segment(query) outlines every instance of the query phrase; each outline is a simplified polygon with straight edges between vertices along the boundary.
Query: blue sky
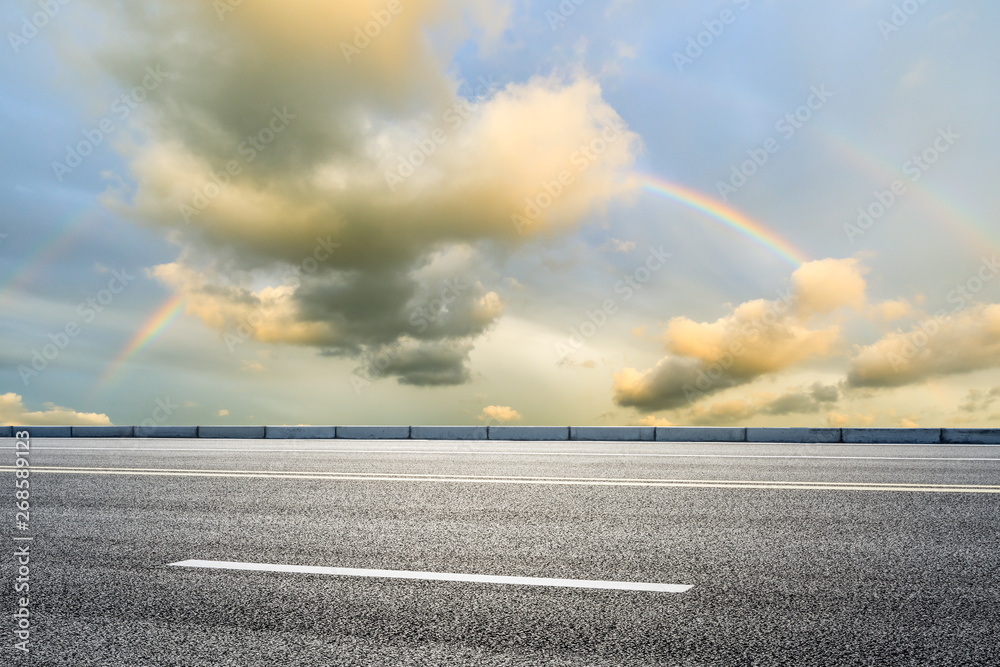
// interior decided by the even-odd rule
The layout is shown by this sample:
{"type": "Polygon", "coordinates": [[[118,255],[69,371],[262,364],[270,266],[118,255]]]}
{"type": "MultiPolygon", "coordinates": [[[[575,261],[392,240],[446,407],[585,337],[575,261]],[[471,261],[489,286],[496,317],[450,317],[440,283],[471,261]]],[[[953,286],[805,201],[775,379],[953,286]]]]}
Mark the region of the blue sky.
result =
{"type": "Polygon", "coordinates": [[[337,9],[320,2],[246,2],[220,13],[210,2],[143,2],[121,11],[114,2],[6,2],[0,14],[6,40],[0,68],[5,149],[0,155],[0,298],[7,316],[0,325],[0,420],[10,423],[414,423],[864,425],[994,425],[1000,418],[1000,309],[993,258],[1000,240],[1000,197],[993,183],[1000,138],[996,123],[999,7],[989,2],[640,2],[357,2],[337,9]],[[644,188],[653,179],[715,199],[728,222],[644,188]],[[395,184],[386,176],[407,162],[413,172],[395,184]],[[154,317],[174,297],[180,305],[174,318],[154,317]],[[733,227],[736,213],[754,224],[753,234],[733,227]],[[877,213],[865,229],[858,227],[859,209],[877,213]],[[777,242],[797,250],[792,262],[774,249],[777,242]]]}

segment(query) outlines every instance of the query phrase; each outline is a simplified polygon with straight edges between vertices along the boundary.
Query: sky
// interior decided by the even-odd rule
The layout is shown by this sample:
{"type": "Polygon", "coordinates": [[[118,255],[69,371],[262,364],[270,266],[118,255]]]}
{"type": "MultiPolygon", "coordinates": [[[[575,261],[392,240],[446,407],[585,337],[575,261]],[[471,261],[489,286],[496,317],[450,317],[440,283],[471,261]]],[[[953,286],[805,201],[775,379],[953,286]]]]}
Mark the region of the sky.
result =
{"type": "Polygon", "coordinates": [[[101,0],[6,1],[0,7],[0,121],[0,422],[7,424],[415,424],[865,426],[998,426],[1000,416],[1000,193],[997,187],[1000,5],[990,0],[907,1],[379,0],[147,0],[128,4],[101,0]]]}

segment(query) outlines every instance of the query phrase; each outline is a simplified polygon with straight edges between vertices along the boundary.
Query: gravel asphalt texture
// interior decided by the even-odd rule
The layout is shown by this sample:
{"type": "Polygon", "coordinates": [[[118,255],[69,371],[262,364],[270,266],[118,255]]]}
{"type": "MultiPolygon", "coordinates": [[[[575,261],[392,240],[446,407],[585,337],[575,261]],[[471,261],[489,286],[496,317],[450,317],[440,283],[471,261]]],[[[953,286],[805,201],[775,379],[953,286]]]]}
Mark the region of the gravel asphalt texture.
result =
{"type": "MultiPolygon", "coordinates": [[[[1000,486],[1000,447],[698,444],[309,441],[124,441],[75,439],[33,441],[31,583],[33,624],[30,661],[12,649],[15,560],[1,558],[2,665],[128,666],[281,665],[1000,665],[1000,494],[822,489],[691,488],[405,479],[298,479],[271,477],[108,474],[114,470],[243,471],[561,478],[782,481],[881,484],[950,484],[1000,486]],[[188,559],[687,584],[693,589],[676,594],[191,569],[167,566],[188,559]],[[100,469],[94,474],[55,474],[51,467],[100,469]]],[[[13,472],[3,474],[3,525],[13,526],[13,472]]],[[[12,465],[12,440],[2,440],[0,450],[12,465]]],[[[12,553],[10,527],[1,553],[12,553]]]]}

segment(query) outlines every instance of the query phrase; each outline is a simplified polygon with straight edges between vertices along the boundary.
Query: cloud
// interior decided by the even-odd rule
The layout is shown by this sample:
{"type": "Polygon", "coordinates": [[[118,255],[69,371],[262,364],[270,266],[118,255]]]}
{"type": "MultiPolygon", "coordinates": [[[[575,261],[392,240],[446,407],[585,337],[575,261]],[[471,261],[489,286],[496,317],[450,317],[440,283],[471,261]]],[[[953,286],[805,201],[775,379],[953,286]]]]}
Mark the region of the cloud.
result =
{"type": "Polygon", "coordinates": [[[581,362],[576,362],[570,354],[561,358],[556,365],[560,367],[573,368],[595,369],[598,365],[596,361],[587,359],[581,362]]]}
{"type": "Polygon", "coordinates": [[[758,412],[754,405],[749,401],[738,399],[715,403],[709,406],[697,405],[692,408],[686,418],[686,423],[699,426],[729,425],[746,422],[758,412]]]}
{"type": "Polygon", "coordinates": [[[635,421],[638,426],[658,426],[665,427],[674,426],[674,423],[665,418],[659,418],[653,415],[647,415],[635,421]]]}
{"type": "Polygon", "coordinates": [[[864,276],[868,271],[856,258],[838,259],[831,258],[805,263],[792,274],[793,292],[796,298],[796,306],[801,314],[806,315],[828,313],[843,307],[849,307],[859,312],[863,308],[866,298],[866,283],[864,276]]]}
{"type": "Polygon", "coordinates": [[[217,413],[217,417],[222,417],[229,416],[230,412],[226,409],[220,409],[217,413]]]}
{"type": "Polygon", "coordinates": [[[28,425],[32,426],[63,425],[112,425],[111,421],[107,415],[99,413],[81,413],[68,408],[56,406],[52,403],[45,403],[43,411],[30,411],[24,406],[22,396],[15,393],[11,392],[0,395],[0,423],[7,425],[21,426],[28,425]]]}
{"type": "Polygon", "coordinates": [[[837,413],[830,411],[827,416],[827,424],[831,427],[845,427],[849,425],[850,421],[849,415],[837,413]]]}
{"type": "Polygon", "coordinates": [[[166,232],[182,249],[176,260],[157,267],[153,275],[189,300],[185,311],[225,336],[240,327],[240,340],[313,347],[327,355],[372,358],[394,344],[406,350],[383,371],[407,384],[433,385],[468,382],[467,353],[503,312],[497,268],[508,254],[538,239],[570,232],[635,186],[630,172],[640,141],[605,100],[599,83],[587,74],[538,76],[522,82],[462,81],[448,70],[451,53],[470,38],[486,50],[495,46],[507,24],[510,4],[496,0],[438,0],[409,4],[368,45],[347,57],[343,48],[385,3],[357,1],[340,7],[308,0],[240,4],[220,20],[211,4],[195,0],[155,0],[125,12],[112,2],[102,4],[103,52],[80,62],[97,62],[120,83],[132,86],[150,63],[170,75],[130,119],[139,137],[122,144],[129,174],[113,176],[106,203],[166,232]],[[441,297],[446,280],[466,285],[441,297]]]}
{"type": "Polygon", "coordinates": [[[996,387],[989,390],[970,389],[962,403],[959,406],[959,411],[972,413],[984,411],[993,405],[1000,396],[1000,387],[996,387]]]}
{"type": "Polygon", "coordinates": [[[264,366],[260,362],[254,361],[244,361],[241,365],[241,369],[251,372],[262,372],[266,370],[264,366]]]}
{"type": "Polygon", "coordinates": [[[889,300],[873,306],[872,313],[875,318],[882,322],[889,322],[909,317],[915,313],[913,306],[905,299],[889,300]]]}
{"type": "Polygon", "coordinates": [[[918,323],[906,332],[898,331],[889,333],[871,345],[857,347],[849,365],[848,382],[852,387],[893,387],[919,383],[932,378],[967,373],[1000,366],[1000,304],[985,305],[979,304],[951,314],[941,314],[918,323]]]}
{"type": "Polygon", "coordinates": [[[679,408],[699,399],[705,390],[715,392],[742,384],[740,380],[721,372],[713,379],[698,361],[673,358],[660,359],[655,367],[644,372],[631,368],[625,368],[613,376],[613,391],[615,404],[624,407],[633,407],[646,412],[679,408]]]}
{"type": "Polygon", "coordinates": [[[813,413],[818,412],[829,405],[837,402],[840,397],[839,389],[835,385],[825,386],[818,382],[813,384],[808,391],[799,391],[786,394],[775,399],[759,410],[762,412],[774,415],[785,415],[799,413],[813,413]]]}
{"type": "Polygon", "coordinates": [[[502,422],[517,421],[522,419],[521,415],[515,410],[507,406],[492,405],[484,408],[479,418],[482,421],[495,421],[502,422]]]}
{"type": "Polygon", "coordinates": [[[785,416],[797,414],[816,414],[829,409],[840,400],[840,392],[837,386],[815,382],[811,386],[799,388],[776,397],[768,394],[762,394],[742,399],[734,399],[715,403],[710,405],[696,404],[684,414],[683,421],[693,425],[726,425],[744,423],[759,415],[770,415],[785,416]]]}
{"type": "Polygon", "coordinates": [[[613,45],[616,50],[616,56],[618,60],[635,60],[638,56],[638,50],[636,46],[621,42],[615,42],[613,45]]]}
{"type": "Polygon", "coordinates": [[[609,250],[614,252],[625,253],[629,252],[635,249],[637,243],[630,241],[623,241],[613,238],[611,238],[600,247],[601,250],[609,250]]]}
{"type": "Polygon", "coordinates": [[[707,395],[748,383],[760,376],[779,372],[814,359],[828,357],[840,348],[841,332],[839,325],[817,326],[811,320],[845,307],[859,310],[864,306],[865,293],[864,268],[854,259],[827,259],[804,264],[792,274],[792,289],[777,300],[756,300],[743,303],[727,315],[713,322],[696,322],[686,317],[670,319],[661,341],[669,354],[644,373],[628,367],[614,375],[613,393],[616,404],[648,412],[682,407],[707,395]]]}
{"type": "Polygon", "coordinates": [[[435,342],[427,343],[408,343],[387,349],[383,354],[377,354],[368,361],[369,374],[383,374],[397,376],[400,383],[417,386],[444,386],[466,383],[470,378],[470,371],[466,363],[472,344],[435,342]]]}

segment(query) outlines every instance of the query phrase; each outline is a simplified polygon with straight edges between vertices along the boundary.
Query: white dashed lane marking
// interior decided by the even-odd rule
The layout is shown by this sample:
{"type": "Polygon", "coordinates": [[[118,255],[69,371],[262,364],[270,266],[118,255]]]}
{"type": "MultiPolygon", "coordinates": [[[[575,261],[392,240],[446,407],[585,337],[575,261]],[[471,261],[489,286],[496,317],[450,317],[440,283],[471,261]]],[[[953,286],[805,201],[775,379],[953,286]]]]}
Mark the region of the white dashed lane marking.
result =
{"type": "Polygon", "coordinates": [[[571,588],[676,593],[683,593],[693,587],[688,585],[642,582],[625,582],[593,580],[500,576],[394,570],[364,569],[237,562],[201,560],[186,560],[167,565],[174,567],[198,568],[283,573],[312,574],[349,577],[382,578],[514,585],[571,588]]]}

